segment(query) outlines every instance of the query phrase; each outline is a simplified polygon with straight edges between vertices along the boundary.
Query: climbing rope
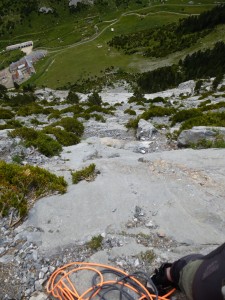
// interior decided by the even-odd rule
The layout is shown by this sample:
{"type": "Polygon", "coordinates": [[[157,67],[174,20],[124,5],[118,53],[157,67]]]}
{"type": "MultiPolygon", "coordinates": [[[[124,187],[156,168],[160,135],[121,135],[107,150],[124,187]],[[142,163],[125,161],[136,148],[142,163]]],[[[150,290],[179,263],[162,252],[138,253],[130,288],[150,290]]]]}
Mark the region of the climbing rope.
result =
{"type": "Polygon", "coordinates": [[[124,300],[122,299],[133,300],[168,300],[168,297],[176,290],[174,289],[163,296],[158,296],[158,292],[150,277],[145,272],[136,272],[132,274],[128,274],[125,272],[111,266],[95,263],[77,262],[73,262],[58,269],[52,274],[47,284],[47,292],[59,300],[86,300],[95,299],[108,300],[117,299],[124,300]],[[80,294],[75,286],[75,276],[79,281],[79,276],[78,272],[82,272],[84,271],[90,271],[95,273],[91,280],[89,288],[80,294]],[[147,282],[150,288],[147,287],[147,282]],[[145,284],[142,283],[144,280],[145,284]],[[111,294],[116,293],[118,294],[111,294]]]}

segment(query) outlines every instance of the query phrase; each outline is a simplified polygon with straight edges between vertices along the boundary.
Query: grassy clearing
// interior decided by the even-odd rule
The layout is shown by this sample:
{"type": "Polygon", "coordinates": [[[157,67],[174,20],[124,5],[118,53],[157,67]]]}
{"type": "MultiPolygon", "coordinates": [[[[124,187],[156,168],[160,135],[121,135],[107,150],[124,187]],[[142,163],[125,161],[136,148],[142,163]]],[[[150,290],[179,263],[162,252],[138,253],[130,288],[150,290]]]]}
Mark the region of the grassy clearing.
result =
{"type": "MultiPolygon", "coordinates": [[[[102,35],[95,40],[82,45],[79,45],[72,48],[65,49],[56,53],[51,54],[36,66],[37,74],[30,80],[40,86],[45,85],[55,88],[62,86],[69,82],[73,82],[79,79],[86,78],[89,76],[99,76],[105,68],[113,66],[117,68],[122,68],[125,70],[130,72],[139,71],[139,62],[142,66],[147,64],[149,60],[139,55],[128,56],[123,54],[116,50],[108,47],[107,43],[114,35],[136,31],[148,28],[150,26],[159,26],[171,22],[171,15],[164,13],[160,15],[149,16],[144,19],[134,15],[122,17],[118,23],[107,28],[102,35]],[[115,31],[111,32],[111,27],[113,27],[115,31]],[[135,66],[135,61],[138,64],[135,66]]],[[[176,16],[172,18],[178,20],[180,16],[176,16]]]]}
{"type": "Polygon", "coordinates": [[[37,84],[39,86],[48,86],[54,88],[62,87],[70,82],[72,83],[80,79],[92,76],[98,76],[108,67],[122,68],[124,70],[130,72],[140,72],[144,67],[144,71],[152,69],[152,65],[164,64],[168,64],[168,60],[173,60],[173,56],[167,57],[165,63],[161,60],[147,59],[139,55],[133,55],[129,56],[108,47],[107,42],[116,35],[134,32],[175,22],[189,14],[198,14],[203,11],[211,8],[215,4],[210,1],[205,1],[200,5],[190,5],[187,0],[183,2],[171,0],[164,4],[155,1],[151,6],[141,7],[134,3],[125,9],[124,8],[116,9],[109,8],[109,10],[101,13],[93,8],[88,14],[88,18],[85,13],[78,15],[71,14],[59,4],[55,4],[60,16],[56,17],[51,14],[38,16],[34,14],[29,17],[23,24],[17,26],[12,36],[9,35],[4,37],[0,45],[4,46],[8,37],[8,42],[19,42],[30,39],[34,41],[35,47],[42,47],[50,50],[48,57],[44,59],[36,65],[36,73],[29,82],[37,84]],[[114,31],[110,30],[114,27],[114,31]],[[95,38],[97,32],[98,37],[95,38]],[[97,25],[98,29],[94,26],[97,25]]]}

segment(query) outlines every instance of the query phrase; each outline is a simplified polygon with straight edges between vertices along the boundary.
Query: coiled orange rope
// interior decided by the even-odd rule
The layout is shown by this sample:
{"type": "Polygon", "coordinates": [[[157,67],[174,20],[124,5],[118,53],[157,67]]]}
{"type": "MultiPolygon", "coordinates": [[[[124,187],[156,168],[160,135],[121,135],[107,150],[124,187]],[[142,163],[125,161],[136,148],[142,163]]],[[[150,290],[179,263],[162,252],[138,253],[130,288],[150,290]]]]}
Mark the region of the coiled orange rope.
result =
{"type": "MultiPolygon", "coordinates": [[[[174,289],[163,296],[157,296],[157,291],[156,294],[151,294],[147,288],[138,280],[134,274],[130,275],[123,271],[114,267],[106,265],[94,263],[80,262],[74,262],[66,265],[56,270],[51,276],[47,284],[47,292],[57,299],[62,300],[81,300],[98,299],[106,299],[105,295],[113,291],[120,291],[120,297],[117,299],[127,299],[136,300],[134,299],[142,300],[147,299],[151,300],[155,299],[164,300],[168,300],[168,297],[176,290],[174,289]],[[89,288],[83,292],[79,293],[71,279],[71,275],[85,270],[95,272],[95,280],[98,279],[98,283],[92,280],[89,288]],[[114,280],[106,280],[103,275],[107,273],[115,276],[117,278],[114,280]],[[121,295],[125,295],[125,297],[121,297],[121,295]]],[[[113,299],[109,297],[108,299],[113,299]]]]}

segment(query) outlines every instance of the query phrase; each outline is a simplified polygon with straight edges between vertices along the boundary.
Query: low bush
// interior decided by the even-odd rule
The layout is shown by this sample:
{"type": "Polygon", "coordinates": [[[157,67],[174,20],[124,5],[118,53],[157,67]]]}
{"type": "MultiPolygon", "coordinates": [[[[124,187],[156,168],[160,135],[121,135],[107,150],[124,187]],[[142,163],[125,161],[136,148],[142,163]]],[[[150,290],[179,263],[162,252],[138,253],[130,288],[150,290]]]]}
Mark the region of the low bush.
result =
{"type": "Polygon", "coordinates": [[[97,114],[91,114],[92,119],[93,118],[95,118],[96,121],[104,123],[106,122],[105,118],[101,115],[97,114]]]}
{"type": "Polygon", "coordinates": [[[10,132],[9,135],[9,136],[14,138],[18,136],[23,139],[27,141],[31,141],[37,139],[38,137],[38,133],[35,129],[26,127],[22,127],[17,129],[16,129],[10,132]]]}
{"type": "Polygon", "coordinates": [[[140,117],[141,118],[147,120],[153,117],[160,117],[172,115],[175,111],[175,109],[174,108],[170,108],[158,106],[153,106],[149,108],[151,109],[146,110],[140,117]]]}
{"type": "Polygon", "coordinates": [[[138,118],[132,119],[130,119],[126,125],[126,128],[130,129],[131,128],[136,129],[138,127],[138,123],[140,119],[139,116],[138,118]]]}
{"type": "Polygon", "coordinates": [[[80,100],[79,96],[74,91],[70,90],[67,97],[66,101],[69,103],[76,104],[78,104],[80,100]]]}
{"type": "Polygon", "coordinates": [[[91,241],[88,242],[88,247],[93,250],[98,250],[100,247],[101,249],[103,238],[101,235],[99,235],[97,236],[92,237],[91,241]]]}
{"type": "Polygon", "coordinates": [[[198,105],[199,108],[203,107],[212,102],[210,101],[212,100],[207,99],[209,100],[206,100],[202,102],[198,105]]]}
{"type": "Polygon", "coordinates": [[[96,105],[101,106],[102,102],[102,98],[101,97],[97,92],[93,92],[90,96],[89,94],[87,101],[92,105],[96,105]]]}
{"type": "Polygon", "coordinates": [[[92,180],[95,176],[95,164],[90,164],[90,165],[82,169],[71,173],[72,177],[72,180],[73,184],[76,184],[83,180],[92,180]]]}
{"type": "Polygon", "coordinates": [[[203,107],[202,110],[205,111],[209,111],[216,110],[222,108],[224,108],[225,106],[225,102],[219,102],[217,103],[208,105],[203,107]]]}
{"type": "Polygon", "coordinates": [[[196,108],[192,108],[194,109],[182,110],[179,111],[170,118],[170,121],[172,121],[171,126],[174,126],[176,123],[185,121],[191,118],[197,117],[202,115],[202,113],[201,109],[196,108]]]}
{"type": "Polygon", "coordinates": [[[53,157],[51,156],[59,155],[62,150],[62,148],[61,144],[57,141],[53,139],[49,136],[43,133],[39,133],[38,136],[38,138],[32,141],[27,141],[26,144],[28,146],[33,146],[37,148],[39,152],[43,154],[48,157],[53,157]]]}
{"type": "Polygon", "coordinates": [[[28,147],[32,146],[36,147],[39,151],[41,153],[45,155],[50,157],[55,155],[59,155],[59,154],[62,150],[62,146],[56,141],[49,136],[39,131],[37,131],[32,128],[23,127],[21,128],[16,129],[9,133],[9,136],[14,137],[18,136],[23,139],[25,140],[25,146],[28,147]]]}
{"type": "Polygon", "coordinates": [[[85,112],[85,113],[100,112],[106,114],[113,114],[113,112],[111,108],[104,108],[100,106],[96,105],[92,105],[92,106],[88,108],[85,112]]]}
{"type": "Polygon", "coordinates": [[[61,118],[61,112],[59,110],[55,110],[48,116],[48,120],[54,119],[58,119],[61,118]]]}
{"type": "Polygon", "coordinates": [[[62,121],[57,122],[57,125],[63,126],[66,131],[71,132],[75,134],[79,137],[81,137],[84,131],[84,125],[76,119],[74,118],[67,117],[62,119],[60,120],[62,121]]]}
{"type": "Polygon", "coordinates": [[[74,117],[76,117],[76,115],[78,115],[84,111],[84,108],[80,105],[74,105],[70,106],[61,110],[61,114],[67,113],[69,112],[74,113],[74,117]]]}
{"type": "Polygon", "coordinates": [[[210,126],[225,127],[225,112],[219,113],[208,112],[208,113],[202,115],[198,117],[192,118],[184,122],[183,123],[180,128],[179,132],[181,132],[183,130],[190,129],[194,126],[210,126]]]}
{"type": "Polygon", "coordinates": [[[74,133],[65,131],[60,128],[48,126],[42,131],[48,134],[53,134],[59,143],[64,146],[69,146],[77,144],[80,142],[80,138],[76,135],[74,133]]]}
{"type": "Polygon", "coordinates": [[[0,113],[1,119],[10,119],[14,117],[14,113],[13,113],[9,110],[1,108],[0,109],[0,113]]]}
{"type": "Polygon", "coordinates": [[[60,193],[66,193],[67,184],[63,177],[59,177],[45,170],[38,167],[29,166],[29,165],[24,166],[20,166],[16,164],[8,164],[4,161],[0,161],[0,191],[1,195],[0,200],[0,214],[5,217],[9,212],[11,208],[15,208],[19,215],[21,217],[25,216],[29,208],[34,201],[39,198],[44,196],[49,195],[57,191],[60,193]]]}
{"type": "Polygon", "coordinates": [[[39,105],[35,103],[31,103],[33,104],[28,104],[20,107],[17,112],[17,115],[20,116],[28,116],[32,114],[41,114],[43,110],[42,106],[39,105]]]}
{"type": "Polygon", "coordinates": [[[19,128],[23,126],[21,122],[17,120],[12,119],[12,120],[7,121],[6,124],[0,125],[0,130],[6,129],[10,129],[19,128]]]}
{"type": "Polygon", "coordinates": [[[205,139],[200,140],[198,143],[190,145],[191,147],[192,148],[197,149],[202,148],[206,149],[207,148],[225,148],[225,140],[223,136],[219,134],[215,137],[215,140],[213,141],[205,139]]]}
{"type": "Polygon", "coordinates": [[[167,101],[162,97],[158,97],[160,96],[157,97],[150,100],[151,103],[166,103],[167,101]]]}
{"type": "Polygon", "coordinates": [[[127,109],[123,112],[130,115],[136,115],[136,112],[133,110],[129,108],[130,109],[127,109]]]}

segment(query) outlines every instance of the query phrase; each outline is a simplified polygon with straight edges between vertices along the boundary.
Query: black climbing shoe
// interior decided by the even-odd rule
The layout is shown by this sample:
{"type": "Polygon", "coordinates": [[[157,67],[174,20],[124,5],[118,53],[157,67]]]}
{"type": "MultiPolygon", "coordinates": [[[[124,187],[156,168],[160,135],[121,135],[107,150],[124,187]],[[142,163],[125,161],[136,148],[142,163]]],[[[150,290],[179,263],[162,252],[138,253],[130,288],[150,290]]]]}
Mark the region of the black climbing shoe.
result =
{"type": "Polygon", "coordinates": [[[158,291],[160,297],[166,294],[172,289],[174,288],[174,283],[169,280],[168,279],[166,273],[166,269],[172,266],[172,264],[170,263],[165,263],[161,265],[159,269],[155,269],[155,273],[154,274],[151,278],[158,291]]]}

